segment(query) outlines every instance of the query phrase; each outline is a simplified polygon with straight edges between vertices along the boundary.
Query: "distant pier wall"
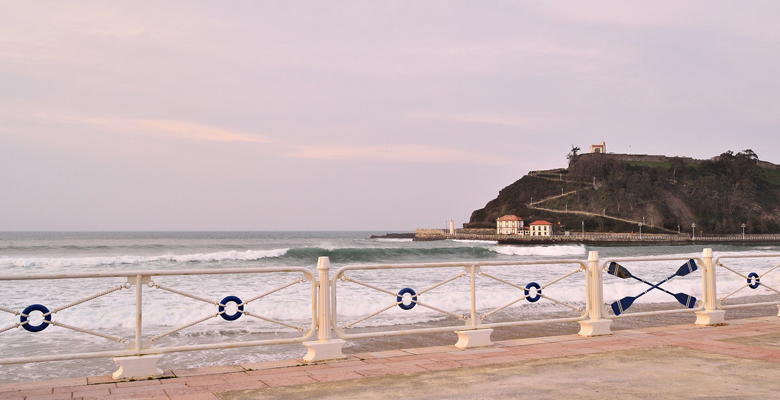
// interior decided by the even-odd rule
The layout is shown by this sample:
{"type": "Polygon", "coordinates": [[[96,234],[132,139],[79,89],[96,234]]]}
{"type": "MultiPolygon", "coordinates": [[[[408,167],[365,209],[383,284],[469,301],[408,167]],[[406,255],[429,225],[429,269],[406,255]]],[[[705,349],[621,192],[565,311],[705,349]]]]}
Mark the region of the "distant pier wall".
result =
{"type": "Polygon", "coordinates": [[[495,229],[465,229],[459,230],[454,234],[449,234],[446,230],[438,229],[417,229],[413,240],[422,241],[449,240],[475,240],[496,241],[503,244],[538,244],[561,243],[623,243],[627,242],[646,243],[690,243],[713,242],[780,242],[780,234],[751,234],[715,235],[697,236],[693,238],[688,234],[650,234],[624,233],[581,233],[559,234],[551,236],[503,235],[495,234],[495,229]]]}

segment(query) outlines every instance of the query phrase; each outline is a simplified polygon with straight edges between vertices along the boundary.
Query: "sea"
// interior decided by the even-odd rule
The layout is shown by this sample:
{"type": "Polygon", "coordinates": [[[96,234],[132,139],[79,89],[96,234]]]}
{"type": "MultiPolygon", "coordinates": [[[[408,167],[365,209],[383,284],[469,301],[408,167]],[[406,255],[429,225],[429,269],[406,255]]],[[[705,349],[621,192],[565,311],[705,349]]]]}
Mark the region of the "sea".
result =
{"type": "MultiPolygon", "coordinates": [[[[436,325],[464,324],[460,318],[469,311],[469,279],[463,267],[359,270],[354,266],[456,262],[499,261],[524,263],[482,268],[476,279],[477,309],[490,322],[542,319],[552,317],[577,317],[584,307],[584,277],[575,261],[586,261],[589,251],[598,251],[602,262],[612,258],[640,257],[685,259],[699,257],[704,247],[713,248],[717,257],[780,254],[780,245],[718,244],[660,246],[500,245],[495,242],[454,240],[418,242],[409,239],[369,238],[385,232],[280,232],[0,232],[0,331],[0,351],[0,359],[120,350],[132,345],[135,323],[135,292],[123,278],[4,280],[6,276],[163,270],[216,271],[224,269],[303,267],[315,274],[318,257],[329,257],[332,277],[345,267],[337,279],[336,324],[346,332],[425,328],[436,325]],[[57,324],[35,333],[16,327],[19,312],[33,304],[41,304],[51,310],[66,307],[51,317],[57,324]],[[396,306],[396,294],[405,287],[423,293],[408,311],[396,306]],[[523,289],[534,281],[542,287],[543,298],[531,303],[537,292],[523,289]]],[[[266,272],[247,274],[160,276],[145,284],[143,292],[143,338],[154,347],[233,343],[270,339],[293,339],[301,336],[312,326],[311,283],[296,272],[266,272]],[[246,313],[231,321],[221,318],[214,303],[228,296],[254,300],[245,306],[246,313]]],[[[300,357],[306,352],[302,344],[281,344],[235,349],[178,352],[164,355],[160,367],[170,369],[259,362],[300,357]]],[[[91,359],[0,365],[0,382],[102,375],[116,369],[109,357],[91,359]]],[[[684,261],[649,260],[620,263],[647,282],[604,275],[604,295],[606,303],[638,294],[673,274],[684,261]]],[[[719,297],[729,295],[727,302],[755,294],[777,294],[762,286],[751,290],[739,274],[764,273],[780,263],[780,257],[751,259],[728,259],[723,262],[737,273],[722,268],[718,270],[719,297]]],[[[669,280],[661,286],[672,293],[685,293],[701,299],[701,276],[699,272],[669,280]]],[[[653,289],[636,302],[674,304],[675,299],[663,291],[653,289]]],[[[761,277],[762,285],[780,287],[780,272],[761,277]]],[[[40,312],[29,315],[32,324],[42,324],[40,312]]],[[[411,293],[404,296],[404,305],[412,305],[411,293]]],[[[234,303],[227,307],[230,315],[237,315],[234,303]]],[[[346,350],[359,339],[348,341],[346,350]]]]}

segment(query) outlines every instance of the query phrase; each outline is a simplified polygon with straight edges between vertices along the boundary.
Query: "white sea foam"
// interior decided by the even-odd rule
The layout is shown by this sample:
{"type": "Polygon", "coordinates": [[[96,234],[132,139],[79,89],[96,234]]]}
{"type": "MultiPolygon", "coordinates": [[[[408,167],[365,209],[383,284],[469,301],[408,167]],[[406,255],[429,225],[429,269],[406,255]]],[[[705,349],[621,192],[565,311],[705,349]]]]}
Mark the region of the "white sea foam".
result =
{"type": "Polygon", "coordinates": [[[453,239],[450,241],[461,243],[467,243],[482,244],[486,245],[490,244],[494,245],[498,244],[498,241],[488,240],[477,240],[457,239],[453,239]]]}
{"type": "Polygon", "coordinates": [[[500,254],[518,256],[555,256],[578,255],[583,255],[587,248],[583,245],[563,245],[541,246],[522,246],[500,245],[490,247],[490,250],[500,254]]]}
{"type": "Polygon", "coordinates": [[[0,257],[0,267],[31,267],[44,266],[56,268],[71,267],[86,267],[168,262],[169,263],[203,262],[236,261],[249,261],[282,256],[290,249],[285,248],[281,249],[236,251],[228,251],[208,253],[178,254],[147,256],[126,255],[112,256],[84,257],[32,257],[22,258],[0,257]]]}
{"type": "Polygon", "coordinates": [[[380,242],[413,242],[413,238],[375,238],[371,240],[374,240],[380,242]]]}

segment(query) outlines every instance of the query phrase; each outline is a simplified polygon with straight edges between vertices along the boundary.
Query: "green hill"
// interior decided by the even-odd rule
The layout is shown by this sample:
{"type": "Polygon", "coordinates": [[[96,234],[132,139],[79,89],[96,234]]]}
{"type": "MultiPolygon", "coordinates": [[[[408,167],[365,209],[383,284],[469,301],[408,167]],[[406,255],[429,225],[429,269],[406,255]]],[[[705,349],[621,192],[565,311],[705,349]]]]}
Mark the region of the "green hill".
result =
{"type": "Polygon", "coordinates": [[[495,227],[495,219],[504,214],[516,214],[527,220],[544,219],[560,224],[561,229],[580,231],[583,221],[587,231],[628,232],[639,230],[637,222],[645,220],[645,232],[676,232],[679,226],[683,232],[690,232],[692,223],[696,222],[698,233],[720,234],[741,232],[740,224],[745,223],[747,233],[780,233],[780,166],[759,160],[754,152],[747,150],[739,153],[727,152],[708,160],[696,160],[691,158],[621,154],[585,154],[572,157],[569,168],[563,169],[532,172],[501,190],[498,197],[488,202],[484,208],[474,211],[469,222],[465,226],[470,228],[495,227]],[[584,215],[582,211],[599,215],[584,215]]]}

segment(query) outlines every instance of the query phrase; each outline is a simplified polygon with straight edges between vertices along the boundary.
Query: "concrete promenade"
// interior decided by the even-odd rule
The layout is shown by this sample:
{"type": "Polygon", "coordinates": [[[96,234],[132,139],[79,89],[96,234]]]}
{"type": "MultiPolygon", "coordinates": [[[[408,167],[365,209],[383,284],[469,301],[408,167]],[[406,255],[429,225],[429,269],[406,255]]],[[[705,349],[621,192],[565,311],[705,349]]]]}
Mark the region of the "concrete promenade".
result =
{"type": "Polygon", "coordinates": [[[725,326],[702,327],[688,324],[616,331],[613,335],[589,338],[572,335],[509,340],[494,343],[491,347],[461,351],[452,346],[444,346],[352,354],[345,360],[306,365],[294,360],[230,366],[167,371],[168,378],[141,381],[114,381],[108,376],[0,385],[0,399],[231,399],[431,399],[524,398],[545,399],[567,398],[602,399],[606,396],[623,399],[674,398],[762,399],[777,398],[780,388],[780,317],[760,317],[729,321],[725,326]]]}

